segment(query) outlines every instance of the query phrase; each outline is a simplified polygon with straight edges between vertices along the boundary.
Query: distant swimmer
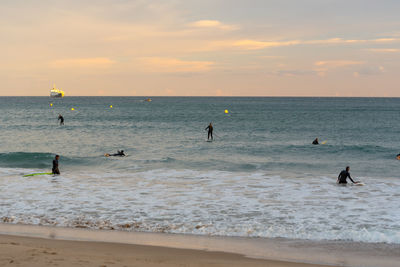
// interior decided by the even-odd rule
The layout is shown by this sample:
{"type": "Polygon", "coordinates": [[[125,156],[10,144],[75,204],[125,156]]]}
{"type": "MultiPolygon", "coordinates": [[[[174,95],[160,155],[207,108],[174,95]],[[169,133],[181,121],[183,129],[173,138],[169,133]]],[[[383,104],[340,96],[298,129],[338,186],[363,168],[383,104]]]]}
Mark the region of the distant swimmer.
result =
{"type": "Polygon", "coordinates": [[[212,141],[213,139],[213,127],[211,121],[209,125],[207,125],[209,126],[204,129],[207,130],[208,130],[208,136],[207,140],[209,140],[211,138],[212,141]]]}
{"type": "Polygon", "coordinates": [[[58,159],[59,161],[60,156],[58,155],[56,155],[54,160],[53,161],[52,174],[55,175],[60,175],[59,166],[58,159]]]}
{"type": "Polygon", "coordinates": [[[337,183],[340,184],[347,184],[347,176],[351,181],[352,183],[357,184],[360,182],[356,181],[356,183],[351,177],[349,171],[350,171],[350,167],[348,165],[345,170],[341,171],[341,172],[338,177],[337,183]]]}
{"type": "Polygon", "coordinates": [[[317,138],[311,143],[314,145],[318,145],[319,143],[318,138],[317,138]]]}
{"type": "Polygon", "coordinates": [[[113,156],[119,156],[121,157],[126,156],[124,152],[124,150],[119,151],[118,149],[117,153],[113,154],[108,154],[107,152],[104,156],[108,157],[113,156]]]}
{"type": "Polygon", "coordinates": [[[60,114],[59,113],[58,120],[60,120],[60,125],[64,125],[64,119],[62,115],[60,114]]]}
{"type": "Polygon", "coordinates": [[[400,160],[400,155],[399,153],[396,157],[397,160],[400,160]]]}

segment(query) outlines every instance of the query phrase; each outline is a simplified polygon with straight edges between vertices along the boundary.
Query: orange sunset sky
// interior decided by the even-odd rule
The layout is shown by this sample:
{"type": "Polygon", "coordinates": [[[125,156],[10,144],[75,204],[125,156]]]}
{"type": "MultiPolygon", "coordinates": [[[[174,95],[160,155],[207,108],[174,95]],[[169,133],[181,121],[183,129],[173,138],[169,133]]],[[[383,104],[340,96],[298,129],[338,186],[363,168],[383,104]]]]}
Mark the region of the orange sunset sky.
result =
{"type": "Polygon", "coordinates": [[[154,1],[132,0],[65,1],[2,0],[0,4],[0,96],[48,96],[53,83],[65,91],[67,96],[91,95],[96,96],[298,96],[359,96],[400,97],[400,0],[255,0],[240,1],[230,0],[172,0],[154,1]]]}

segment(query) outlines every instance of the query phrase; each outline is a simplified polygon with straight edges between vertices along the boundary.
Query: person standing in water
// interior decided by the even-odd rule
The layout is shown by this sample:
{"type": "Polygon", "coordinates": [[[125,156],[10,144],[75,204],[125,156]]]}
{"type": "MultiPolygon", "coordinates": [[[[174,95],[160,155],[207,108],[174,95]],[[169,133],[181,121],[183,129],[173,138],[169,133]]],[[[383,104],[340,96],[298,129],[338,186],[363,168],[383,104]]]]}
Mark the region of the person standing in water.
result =
{"type": "Polygon", "coordinates": [[[59,166],[58,159],[59,161],[60,156],[58,155],[56,155],[54,160],[53,161],[52,174],[55,175],[60,175],[59,166]]]}
{"type": "Polygon", "coordinates": [[[60,114],[59,113],[58,120],[60,120],[60,125],[64,125],[64,119],[62,115],[60,114]]]}
{"type": "Polygon", "coordinates": [[[349,172],[350,168],[348,165],[345,170],[341,171],[338,177],[337,183],[340,184],[347,184],[347,176],[351,181],[351,182],[355,184],[360,183],[357,181],[355,182],[351,177],[349,172]]]}
{"type": "Polygon", "coordinates": [[[208,125],[209,126],[204,129],[207,130],[208,130],[208,139],[206,140],[209,140],[211,136],[211,140],[213,140],[213,127],[211,121],[210,124],[208,125]]]}

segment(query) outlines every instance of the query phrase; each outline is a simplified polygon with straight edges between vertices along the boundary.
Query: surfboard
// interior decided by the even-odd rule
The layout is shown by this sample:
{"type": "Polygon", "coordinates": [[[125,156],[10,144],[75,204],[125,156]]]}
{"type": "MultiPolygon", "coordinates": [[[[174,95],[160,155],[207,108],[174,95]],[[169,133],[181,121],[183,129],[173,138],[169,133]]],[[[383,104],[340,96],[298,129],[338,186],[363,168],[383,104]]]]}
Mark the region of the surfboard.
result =
{"type": "Polygon", "coordinates": [[[42,175],[51,175],[54,173],[49,172],[51,173],[36,173],[24,175],[22,176],[25,177],[35,176],[42,175]]]}
{"type": "Polygon", "coordinates": [[[337,185],[342,186],[364,186],[365,184],[361,182],[357,181],[359,182],[353,183],[338,183],[336,182],[337,185]]]}
{"type": "Polygon", "coordinates": [[[111,155],[107,153],[103,155],[106,157],[109,157],[122,158],[130,156],[126,154],[122,156],[121,155],[117,155],[113,156],[115,155],[111,155]]]}
{"type": "Polygon", "coordinates": [[[327,141],[324,141],[320,144],[324,144],[323,145],[327,143],[327,141]]]}

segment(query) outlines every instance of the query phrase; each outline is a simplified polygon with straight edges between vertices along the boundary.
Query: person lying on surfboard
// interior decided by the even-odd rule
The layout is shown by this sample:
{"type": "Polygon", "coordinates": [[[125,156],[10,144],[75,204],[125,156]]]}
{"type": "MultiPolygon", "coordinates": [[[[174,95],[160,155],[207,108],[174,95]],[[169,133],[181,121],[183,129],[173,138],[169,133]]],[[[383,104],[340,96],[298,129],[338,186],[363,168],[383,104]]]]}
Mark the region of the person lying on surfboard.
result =
{"type": "Polygon", "coordinates": [[[52,174],[55,175],[60,175],[59,166],[58,159],[59,161],[60,156],[58,155],[56,155],[54,160],[53,161],[52,174]]]}
{"type": "Polygon", "coordinates": [[[119,157],[127,156],[124,154],[124,150],[119,151],[119,149],[116,154],[110,154],[106,153],[105,155],[106,157],[115,156],[121,156],[119,157]]]}
{"type": "Polygon", "coordinates": [[[351,181],[352,183],[357,184],[361,182],[357,181],[354,181],[351,177],[349,172],[350,168],[348,165],[345,170],[341,171],[338,177],[337,183],[340,184],[347,184],[347,176],[351,181]]]}

